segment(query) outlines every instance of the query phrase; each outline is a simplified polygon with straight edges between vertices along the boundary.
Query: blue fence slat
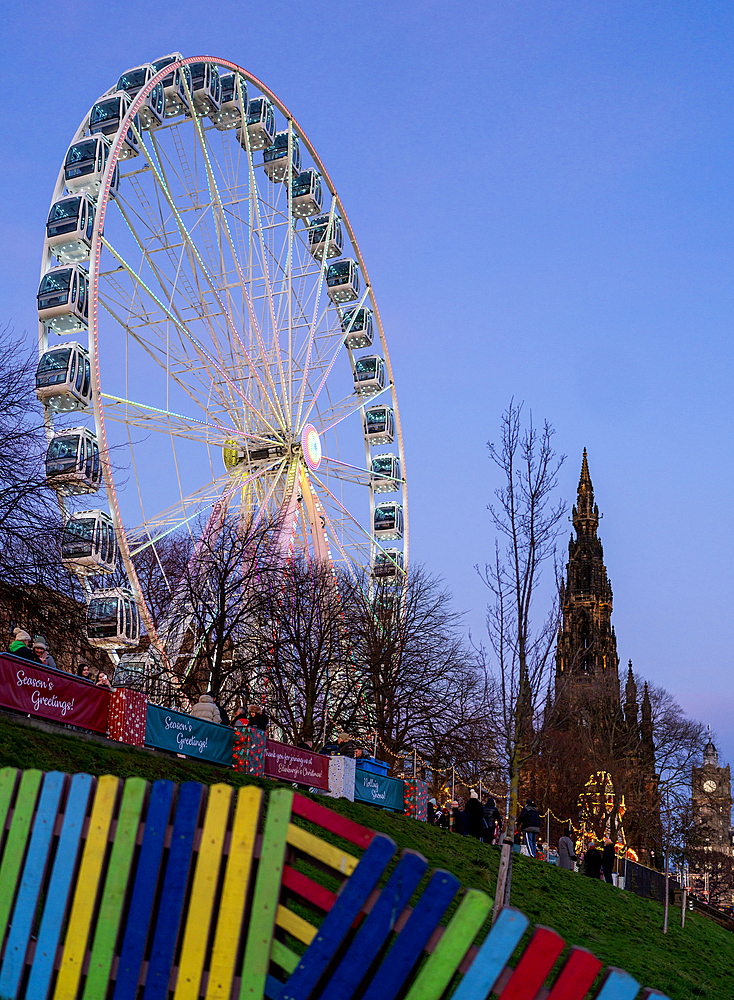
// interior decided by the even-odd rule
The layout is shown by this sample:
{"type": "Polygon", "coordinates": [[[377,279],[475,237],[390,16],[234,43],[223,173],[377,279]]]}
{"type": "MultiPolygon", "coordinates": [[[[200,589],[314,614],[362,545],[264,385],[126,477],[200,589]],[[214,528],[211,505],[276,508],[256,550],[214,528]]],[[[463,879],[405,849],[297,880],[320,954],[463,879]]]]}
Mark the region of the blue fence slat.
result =
{"type": "Polygon", "coordinates": [[[602,986],[595,1000],[634,1000],[640,989],[639,983],[623,970],[610,967],[607,972],[602,986]]]}
{"type": "Polygon", "coordinates": [[[181,785],[175,815],[172,836],[159,907],[160,918],[157,922],[145,984],[144,1000],[167,1000],[169,982],[192,858],[193,841],[205,787],[195,782],[188,782],[181,785]]]}
{"type": "Polygon", "coordinates": [[[281,995],[282,1000],[306,1000],[344,939],[370,893],[374,889],[396,850],[396,846],[391,838],[379,834],[374,837],[336,901],[322,923],[316,936],[304,954],[296,969],[289,978],[281,995]]]}
{"type": "Polygon", "coordinates": [[[65,773],[51,772],[45,775],[31,834],[29,846],[21,877],[18,895],[10,924],[10,930],[0,977],[0,997],[16,997],[24,966],[26,952],[32,928],[40,891],[45,872],[58,808],[66,778],[65,773]]]}
{"type": "Polygon", "coordinates": [[[173,800],[174,784],[167,780],[159,780],[153,783],[149,798],[142,843],[129,908],[118,967],[113,1000],[134,1000],[137,988],[160,870],[165,838],[173,800]]]}
{"type": "Polygon", "coordinates": [[[408,904],[413,893],[417,888],[428,866],[427,860],[419,854],[411,851],[406,851],[400,860],[369,914],[363,922],[338,967],[332,974],[320,1000],[348,1000],[360,983],[390,934],[398,917],[408,904]]]}
{"type": "Polygon", "coordinates": [[[94,780],[89,774],[79,773],[72,777],[59,841],[46,896],[46,901],[39,929],[36,949],[26,993],[26,1000],[46,1000],[49,988],[56,953],[69,899],[72,881],[76,865],[82,831],[94,780]]]}
{"type": "Polygon", "coordinates": [[[497,920],[481,946],[453,996],[453,1000],[485,1000],[494,984],[519,942],[529,923],[528,918],[519,911],[509,907],[502,910],[497,920]]]}
{"type": "Polygon", "coordinates": [[[362,1000],[394,1000],[421,955],[433,932],[460,888],[460,881],[444,870],[437,870],[433,874],[404,927],[389,951],[388,959],[381,964],[362,1000]]]}

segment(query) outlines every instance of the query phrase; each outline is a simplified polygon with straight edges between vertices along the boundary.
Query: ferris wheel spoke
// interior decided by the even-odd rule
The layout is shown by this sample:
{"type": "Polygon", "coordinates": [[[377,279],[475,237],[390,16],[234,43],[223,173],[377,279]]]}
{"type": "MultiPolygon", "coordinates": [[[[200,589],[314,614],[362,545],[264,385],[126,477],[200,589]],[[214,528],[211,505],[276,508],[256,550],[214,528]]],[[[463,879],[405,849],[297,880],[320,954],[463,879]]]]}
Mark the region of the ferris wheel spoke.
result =
{"type": "Polygon", "coordinates": [[[331,499],[341,513],[356,530],[358,537],[367,539],[372,546],[377,544],[372,534],[366,531],[359,522],[328,488],[322,480],[312,472],[311,477],[319,486],[331,499]]]}
{"type": "MultiPolygon", "coordinates": [[[[191,260],[191,265],[198,288],[198,271],[195,266],[196,261],[208,285],[210,290],[220,309],[229,330],[242,351],[249,368],[255,376],[263,392],[267,397],[267,391],[260,377],[258,369],[253,363],[239,335],[232,318],[227,311],[220,297],[218,289],[203,260],[196,244],[184,223],[176,207],[169,189],[164,178],[150,155],[145,144],[141,141],[141,147],[168,201],[178,226],[181,238],[187,243],[191,260]]],[[[156,141],[153,135],[151,139],[160,164],[156,141]]],[[[212,337],[219,352],[219,343],[212,330],[212,337]]],[[[200,296],[203,305],[204,298],[200,296]]],[[[281,429],[285,429],[284,422],[281,429]]]]}
{"type": "MultiPolygon", "coordinates": [[[[315,392],[311,400],[301,423],[301,427],[307,422],[314,408],[317,407],[318,401],[327,384],[327,380],[340,353],[343,345],[343,335],[342,335],[333,351],[332,356],[315,392]]],[[[325,421],[331,418],[328,409],[325,414],[321,414],[321,419],[325,421]]],[[[359,303],[360,308],[366,299],[369,289],[365,289],[365,293],[359,303]]],[[[384,392],[387,386],[380,392],[384,392]]]]}
{"type": "MultiPolygon", "coordinates": [[[[201,395],[197,395],[191,384],[184,379],[183,374],[187,373],[190,379],[195,378],[200,382],[202,391],[206,388],[210,395],[212,388],[210,368],[202,363],[198,369],[189,358],[174,354],[181,374],[177,374],[170,368],[170,359],[166,357],[164,348],[143,338],[137,330],[126,325],[105,300],[100,297],[100,302],[108,313],[165,373],[167,378],[185,393],[197,407],[201,408],[213,425],[220,425],[216,415],[220,412],[231,418],[233,409],[226,402],[228,396],[221,399],[222,411],[214,411],[209,403],[201,395]],[[203,377],[207,378],[206,384],[203,377]]],[[[249,435],[241,429],[234,432],[237,437],[252,437],[258,440],[258,435],[249,435]]],[[[192,421],[196,418],[183,418],[192,421]]]]}
{"type": "Polygon", "coordinates": [[[139,284],[156,303],[165,316],[172,322],[183,336],[189,340],[218,373],[223,380],[235,393],[248,409],[256,415],[276,434],[275,428],[253,405],[247,397],[232,381],[226,373],[185,325],[160,301],[152,290],[139,278],[122,257],[112,246],[105,237],[101,235],[102,242],[113,255],[123,266],[131,278],[139,284]]]}
{"type": "MultiPolygon", "coordinates": [[[[168,298],[168,307],[175,316],[181,326],[186,326],[183,316],[177,307],[173,304],[175,281],[171,282],[157,266],[142,244],[141,239],[120,205],[120,210],[133,236],[140,251],[156,278],[163,294],[168,298]]],[[[121,302],[131,312],[133,303],[139,294],[139,287],[134,285],[134,292],[127,297],[118,283],[113,280],[111,271],[107,276],[107,283],[118,289],[118,294],[121,299],[128,299],[127,303],[121,302]]],[[[143,326],[147,329],[153,329],[155,325],[151,317],[146,313],[144,316],[138,316],[143,326]]],[[[191,304],[207,323],[205,308],[199,303],[199,309],[196,309],[197,302],[191,304]]],[[[170,341],[166,336],[165,341],[167,355],[171,354],[170,341]]],[[[219,360],[225,366],[220,352],[219,360]]],[[[233,400],[230,396],[230,404],[235,405],[233,400]]],[[[211,323],[209,319],[208,323],[211,332],[211,323]]],[[[178,268],[180,273],[180,261],[178,268]]]]}
{"type": "MultiPolygon", "coordinates": [[[[316,329],[320,298],[324,283],[327,259],[327,252],[321,254],[321,260],[317,290],[316,290],[313,314],[310,326],[302,377],[301,388],[295,425],[299,428],[308,376],[309,368],[316,329]]],[[[326,246],[330,243],[336,207],[336,195],[333,194],[325,238],[326,246]]]]}
{"type": "MultiPolygon", "coordinates": [[[[245,283],[245,279],[235,247],[226,217],[219,189],[209,155],[210,147],[207,146],[199,118],[195,117],[194,121],[196,133],[201,151],[205,161],[208,182],[213,205],[217,205],[219,220],[219,230],[226,233],[227,242],[241,283],[250,317],[255,327],[257,340],[261,347],[262,360],[266,361],[264,346],[261,342],[259,326],[256,321],[245,283]]],[[[269,375],[273,391],[272,403],[277,407],[284,429],[286,425],[283,411],[280,405],[270,371],[270,364],[266,363],[265,367],[269,375]]],[[[253,365],[238,332],[234,332],[251,369],[254,371],[263,393],[267,395],[265,388],[260,379],[257,367],[253,365]]]]}
{"type": "Polygon", "coordinates": [[[322,462],[326,462],[332,467],[331,473],[343,481],[353,483],[364,486],[370,486],[371,474],[369,470],[340,461],[325,454],[322,454],[322,462]]]}
{"type": "Polygon", "coordinates": [[[280,460],[255,471],[245,478],[232,483],[232,474],[228,472],[191,494],[183,498],[181,502],[150,518],[146,518],[142,524],[126,532],[131,540],[148,536],[145,542],[130,551],[133,557],[149,546],[154,544],[178,529],[188,524],[202,513],[224,502],[256,480],[277,469],[284,462],[280,460]],[[166,528],[153,537],[150,529],[166,528]],[[192,514],[185,516],[192,505],[196,508],[192,514]],[[219,484],[225,485],[224,492],[219,492],[219,484]]]}
{"type": "Polygon", "coordinates": [[[106,402],[105,415],[109,419],[142,429],[167,434],[171,433],[180,438],[217,446],[221,446],[234,439],[242,439],[258,443],[271,443],[273,439],[260,435],[246,433],[235,427],[202,420],[101,392],[101,396],[106,402]]]}
{"type": "Polygon", "coordinates": [[[346,397],[319,416],[322,421],[330,421],[319,426],[319,433],[323,434],[331,430],[344,420],[361,410],[367,403],[371,404],[382,395],[390,390],[390,386],[386,386],[381,390],[366,397],[361,395],[355,404],[354,397],[346,397]]]}
{"type": "Polygon", "coordinates": [[[255,231],[259,245],[262,271],[264,276],[266,297],[273,334],[272,341],[273,349],[276,359],[280,378],[281,392],[284,396],[283,401],[283,409],[286,415],[286,429],[290,430],[291,422],[289,417],[291,417],[288,399],[285,393],[285,376],[277,329],[272,287],[267,259],[260,207],[260,198],[259,191],[256,181],[252,156],[248,155],[248,160],[251,196],[256,224],[255,231]]]}

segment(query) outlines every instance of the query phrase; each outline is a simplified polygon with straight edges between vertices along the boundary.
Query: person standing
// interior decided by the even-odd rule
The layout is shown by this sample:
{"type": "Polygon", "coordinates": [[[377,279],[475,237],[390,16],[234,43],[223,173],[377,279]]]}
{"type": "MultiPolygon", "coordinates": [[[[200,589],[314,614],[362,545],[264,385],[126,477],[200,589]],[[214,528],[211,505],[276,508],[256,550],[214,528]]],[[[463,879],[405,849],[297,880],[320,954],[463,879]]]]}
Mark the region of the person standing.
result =
{"type": "Polygon", "coordinates": [[[30,648],[31,640],[30,634],[21,628],[16,626],[13,633],[14,637],[9,646],[9,652],[16,656],[20,657],[40,665],[41,661],[35,652],[30,648]]]}
{"type": "Polygon", "coordinates": [[[485,824],[484,837],[485,842],[491,844],[495,843],[500,831],[502,822],[502,817],[496,805],[496,801],[492,795],[485,796],[484,809],[484,820],[485,824]]]}
{"type": "Polygon", "coordinates": [[[219,725],[221,721],[219,712],[211,696],[207,694],[202,694],[191,710],[191,716],[200,720],[210,722],[219,725]]]}
{"type": "Polygon", "coordinates": [[[344,756],[352,758],[355,758],[356,745],[348,733],[343,732],[339,734],[337,741],[338,749],[335,756],[344,756]]]}
{"type": "Polygon", "coordinates": [[[464,811],[466,834],[478,840],[481,839],[483,830],[484,812],[482,805],[475,790],[471,789],[469,798],[466,803],[464,811]]]}
{"type": "Polygon", "coordinates": [[[540,830],[540,818],[539,813],[532,798],[529,798],[519,817],[519,825],[522,836],[523,843],[531,857],[536,858],[536,844],[537,836],[540,830]]]}
{"type": "Polygon", "coordinates": [[[252,702],[248,707],[248,725],[252,727],[260,730],[265,733],[269,723],[269,718],[265,710],[252,702]]]}
{"type": "Polygon", "coordinates": [[[559,862],[559,867],[564,869],[573,871],[576,858],[573,842],[570,835],[570,828],[566,827],[563,831],[563,834],[559,840],[558,846],[559,862]]]}
{"type": "Polygon", "coordinates": [[[602,852],[602,868],[605,881],[609,884],[613,884],[612,874],[614,867],[616,855],[616,850],[615,845],[608,836],[604,841],[604,846],[602,852]]]}
{"type": "Polygon", "coordinates": [[[587,849],[584,860],[584,874],[593,879],[599,880],[600,878],[602,863],[602,852],[598,848],[602,846],[593,840],[587,849]]]}
{"type": "Polygon", "coordinates": [[[458,800],[453,800],[451,804],[451,820],[453,832],[463,835],[465,834],[464,823],[464,813],[458,800]]]}
{"type": "Polygon", "coordinates": [[[53,669],[57,669],[56,663],[52,655],[48,652],[48,648],[44,636],[36,636],[33,642],[33,650],[43,664],[53,669]]]}

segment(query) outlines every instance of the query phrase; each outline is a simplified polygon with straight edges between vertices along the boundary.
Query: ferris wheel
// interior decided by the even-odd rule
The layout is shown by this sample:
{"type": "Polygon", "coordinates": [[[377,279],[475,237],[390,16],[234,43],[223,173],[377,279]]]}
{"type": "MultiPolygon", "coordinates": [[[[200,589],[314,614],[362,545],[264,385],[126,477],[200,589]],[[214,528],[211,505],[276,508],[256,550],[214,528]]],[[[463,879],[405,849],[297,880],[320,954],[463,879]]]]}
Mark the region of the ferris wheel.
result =
{"type": "Polygon", "coordinates": [[[180,531],[195,534],[227,513],[279,522],[277,543],[284,557],[295,551],[377,577],[401,578],[408,560],[408,502],[400,414],[385,332],[362,255],[340,198],[318,155],[289,110],[257,79],[231,61],[174,53],[128,71],[93,105],[74,135],[57,178],[48,219],[38,296],[40,357],[35,386],[44,407],[48,441],[46,472],[67,519],[62,546],[63,562],[86,579],[90,601],[89,638],[112,651],[139,641],[140,615],[154,645],[159,642],[136,572],[136,557],[180,531]],[[99,574],[111,570],[120,554],[130,591],[99,588],[99,574]],[[105,487],[109,509],[88,509],[93,494],[105,487]]]}

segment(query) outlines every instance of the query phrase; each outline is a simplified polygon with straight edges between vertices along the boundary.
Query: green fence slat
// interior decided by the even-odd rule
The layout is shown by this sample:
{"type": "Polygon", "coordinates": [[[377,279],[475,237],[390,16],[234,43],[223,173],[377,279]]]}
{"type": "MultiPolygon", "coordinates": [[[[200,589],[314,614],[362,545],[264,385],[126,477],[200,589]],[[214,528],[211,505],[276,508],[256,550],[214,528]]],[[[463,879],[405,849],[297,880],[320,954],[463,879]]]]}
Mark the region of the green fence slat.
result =
{"type": "Polygon", "coordinates": [[[84,992],[82,1000],[95,1000],[106,995],[111,965],[129,878],[142,809],[148,786],[148,782],[141,778],[128,778],[125,783],[115,835],[97,923],[84,992]]]}
{"type": "Polygon", "coordinates": [[[493,900],[482,891],[469,889],[434,950],[420,971],[405,1000],[439,1000],[465,955],[475,936],[488,916],[493,900]]]}
{"type": "Polygon", "coordinates": [[[2,839],[2,835],[10,805],[18,774],[17,769],[8,767],[0,770],[0,843],[2,839]]]}
{"type": "Polygon", "coordinates": [[[289,789],[277,789],[270,793],[252,907],[252,912],[244,958],[241,983],[240,1000],[262,1000],[269,968],[276,913],[280,896],[281,882],[293,797],[293,791],[289,789]]]}
{"type": "Polygon", "coordinates": [[[0,868],[0,928],[3,934],[8,922],[30,829],[31,823],[43,773],[35,768],[23,772],[12,818],[11,825],[0,868]]]}

